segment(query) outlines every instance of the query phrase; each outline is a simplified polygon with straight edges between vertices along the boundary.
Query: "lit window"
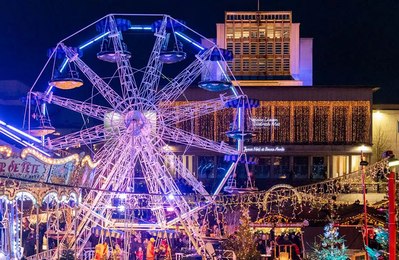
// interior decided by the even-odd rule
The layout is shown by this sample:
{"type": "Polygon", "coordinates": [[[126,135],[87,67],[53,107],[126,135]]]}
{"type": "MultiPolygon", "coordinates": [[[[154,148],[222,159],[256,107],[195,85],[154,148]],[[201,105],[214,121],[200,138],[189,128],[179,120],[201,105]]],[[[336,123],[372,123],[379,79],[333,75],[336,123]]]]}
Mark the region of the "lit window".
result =
{"type": "Polygon", "coordinates": [[[243,50],[242,54],[245,55],[249,55],[249,43],[243,43],[243,50]]]}
{"type": "Polygon", "coordinates": [[[234,29],[234,38],[239,39],[237,38],[241,38],[241,30],[242,28],[238,26],[237,25],[234,29]]]}
{"type": "Polygon", "coordinates": [[[235,43],[235,49],[234,54],[236,55],[240,55],[241,53],[241,43],[235,43]]]}
{"type": "Polygon", "coordinates": [[[275,43],[275,54],[277,55],[281,55],[282,51],[282,43],[275,43]]]}
{"type": "Polygon", "coordinates": [[[242,37],[244,38],[248,38],[249,36],[249,27],[243,27],[243,33],[242,37]]]}
{"type": "Polygon", "coordinates": [[[227,26],[226,35],[227,39],[232,39],[233,37],[233,27],[231,26],[227,26]]]}
{"type": "Polygon", "coordinates": [[[289,27],[283,27],[283,37],[286,38],[290,38],[290,36],[289,27]]]}
{"type": "Polygon", "coordinates": [[[265,59],[261,58],[260,60],[259,58],[259,72],[265,72],[265,59]]]}
{"type": "Polygon", "coordinates": [[[251,38],[257,38],[258,28],[256,27],[251,27],[250,31],[251,29],[251,38]]]}
{"type": "Polygon", "coordinates": [[[265,51],[266,45],[265,47],[266,43],[259,43],[259,55],[265,55],[266,54],[265,51]]]}
{"type": "Polygon", "coordinates": [[[257,43],[251,43],[251,55],[256,55],[257,53],[257,43]]]}
{"type": "Polygon", "coordinates": [[[282,36],[282,27],[278,26],[276,26],[275,29],[275,38],[281,38],[282,36]]]}
{"type": "Polygon", "coordinates": [[[267,24],[267,38],[274,38],[274,33],[273,24],[267,24]]]}
{"type": "Polygon", "coordinates": [[[263,28],[259,28],[259,38],[265,38],[265,29],[263,28]]]}
{"type": "Polygon", "coordinates": [[[289,42],[284,42],[283,45],[283,54],[289,54],[290,52],[289,51],[290,49],[289,42]]]}
{"type": "Polygon", "coordinates": [[[269,55],[273,55],[273,43],[272,42],[268,42],[267,45],[267,54],[269,55]]]}

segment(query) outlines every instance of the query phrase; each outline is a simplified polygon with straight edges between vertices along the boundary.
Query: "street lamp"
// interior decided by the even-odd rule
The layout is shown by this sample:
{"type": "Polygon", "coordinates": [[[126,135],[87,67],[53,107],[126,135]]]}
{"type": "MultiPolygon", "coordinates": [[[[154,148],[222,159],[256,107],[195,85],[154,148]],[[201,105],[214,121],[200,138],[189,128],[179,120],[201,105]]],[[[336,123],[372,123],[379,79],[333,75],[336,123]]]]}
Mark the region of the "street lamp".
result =
{"type": "Polygon", "coordinates": [[[389,215],[388,221],[389,241],[389,260],[395,260],[396,258],[396,211],[395,207],[396,197],[396,178],[395,174],[394,167],[397,167],[399,164],[399,160],[395,158],[392,156],[389,160],[388,166],[390,171],[388,181],[388,189],[389,207],[388,211],[389,215]]]}

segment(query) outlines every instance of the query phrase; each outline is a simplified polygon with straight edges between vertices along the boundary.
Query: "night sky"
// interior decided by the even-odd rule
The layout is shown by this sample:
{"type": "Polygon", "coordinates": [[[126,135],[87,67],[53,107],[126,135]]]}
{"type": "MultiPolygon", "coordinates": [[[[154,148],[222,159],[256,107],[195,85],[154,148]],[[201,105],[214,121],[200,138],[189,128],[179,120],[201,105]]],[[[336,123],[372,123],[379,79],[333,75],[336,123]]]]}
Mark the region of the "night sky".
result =
{"type": "MultiPolygon", "coordinates": [[[[311,0],[307,1],[295,0],[261,0],[261,11],[293,11],[293,22],[301,23],[301,37],[314,37],[314,85],[374,85],[382,87],[375,95],[375,103],[399,103],[399,95],[396,94],[399,89],[399,2],[389,0],[359,0],[333,1],[311,0]]],[[[166,1],[152,0],[142,1],[102,0],[1,0],[0,5],[0,24],[3,25],[0,44],[0,79],[16,79],[31,86],[46,61],[46,50],[54,45],[60,40],[97,19],[109,13],[166,13],[176,18],[185,20],[187,25],[208,37],[216,37],[216,22],[224,22],[224,11],[256,11],[257,0],[208,0],[196,1],[172,0],[166,1]]]]}

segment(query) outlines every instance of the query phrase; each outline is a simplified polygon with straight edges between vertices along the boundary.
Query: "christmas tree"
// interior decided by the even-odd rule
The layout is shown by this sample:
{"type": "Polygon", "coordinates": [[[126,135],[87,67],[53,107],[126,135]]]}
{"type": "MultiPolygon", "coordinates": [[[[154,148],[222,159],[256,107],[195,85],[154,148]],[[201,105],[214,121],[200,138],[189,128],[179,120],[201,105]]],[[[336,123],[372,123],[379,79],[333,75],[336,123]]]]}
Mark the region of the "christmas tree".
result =
{"type": "Polygon", "coordinates": [[[388,253],[387,255],[389,243],[389,236],[388,232],[382,227],[380,226],[376,228],[374,228],[374,231],[376,235],[376,242],[380,245],[382,249],[381,250],[373,249],[367,246],[366,245],[366,249],[369,255],[370,259],[375,260],[389,259],[388,258],[388,253]]]}
{"type": "Polygon", "coordinates": [[[253,234],[249,225],[250,221],[248,217],[243,217],[240,221],[240,225],[234,235],[229,237],[224,243],[224,247],[225,249],[234,251],[237,255],[237,259],[242,260],[256,260],[260,259],[260,253],[257,249],[256,243],[254,239],[254,234],[253,234]]]}
{"type": "Polygon", "coordinates": [[[346,254],[347,249],[344,244],[345,240],[341,237],[339,237],[338,227],[337,227],[332,223],[328,223],[324,228],[324,232],[323,236],[320,236],[320,244],[315,243],[313,250],[313,257],[310,259],[325,260],[345,260],[348,258],[346,254]]]}

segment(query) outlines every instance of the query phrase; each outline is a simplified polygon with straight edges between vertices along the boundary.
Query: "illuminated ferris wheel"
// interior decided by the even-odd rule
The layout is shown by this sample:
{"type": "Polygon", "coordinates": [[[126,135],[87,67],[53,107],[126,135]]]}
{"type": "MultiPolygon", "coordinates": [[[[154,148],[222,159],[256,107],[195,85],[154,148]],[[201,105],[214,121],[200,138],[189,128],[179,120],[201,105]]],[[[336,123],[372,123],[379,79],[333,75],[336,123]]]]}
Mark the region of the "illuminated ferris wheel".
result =
{"type": "MultiPolygon", "coordinates": [[[[204,243],[200,236],[199,225],[195,217],[196,205],[189,204],[184,197],[173,179],[175,173],[184,178],[194,191],[203,196],[210,203],[221,190],[238,163],[244,161],[246,156],[243,152],[243,140],[253,138],[251,120],[246,120],[250,115],[251,103],[238,86],[231,81],[232,76],[225,62],[232,59],[231,53],[218,47],[215,43],[207,39],[188,27],[183,22],[166,15],[159,15],[158,20],[149,25],[131,25],[138,17],[154,17],[154,15],[108,15],[60,42],[49,51],[49,61],[45,67],[53,66],[48,88],[43,92],[31,92],[29,98],[34,98],[42,102],[41,114],[48,114],[45,104],[53,104],[101,121],[101,124],[70,134],[52,139],[43,139],[46,147],[55,151],[66,149],[77,145],[104,144],[94,155],[94,161],[98,163],[95,174],[94,189],[85,198],[81,204],[78,218],[80,222],[79,227],[67,229],[66,239],[70,233],[74,238],[64,242],[81,253],[90,236],[90,229],[94,227],[112,228],[115,224],[107,207],[119,193],[108,193],[103,191],[132,191],[136,165],[140,165],[149,193],[149,204],[160,228],[166,228],[172,223],[180,222],[186,231],[197,251],[203,255],[207,254],[204,243]],[[180,160],[169,161],[177,156],[169,149],[165,149],[168,142],[191,146],[231,156],[231,165],[215,193],[211,196],[180,160]],[[234,118],[227,135],[237,141],[238,149],[223,142],[217,142],[178,128],[176,124],[206,115],[227,108],[235,108],[234,118]],[[129,60],[133,55],[128,49],[123,35],[133,31],[153,32],[155,41],[146,66],[141,69],[133,69],[129,60]],[[101,77],[82,60],[83,50],[98,43],[101,49],[97,56],[99,60],[117,65],[115,76],[118,80],[118,88],[112,87],[110,83],[101,77]],[[197,84],[205,91],[217,91],[221,93],[218,98],[204,101],[192,102],[177,105],[173,104],[200,75],[202,80],[197,84]],[[84,75],[97,92],[83,101],[73,99],[53,94],[54,88],[59,93],[82,86],[84,82],[79,77],[79,73],[84,75]],[[160,88],[164,64],[173,64],[191,58],[192,62],[173,78],[168,79],[168,83],[160,88]],[[90,27],[96,27],[99,34],[78,47],[69,47],[67,44],[90,27]],[[174,210],[175,219],[168,222],[165,214],[165,203],[174,210]],[[197,54],[191,57],[184,51],[182,42],[189,43],[197,54]],[[102,95],[108,105],[93,104],[93,97],[102,95]],[[206,42],[206,48],[182,32],[186,32],[206,42]]],[[[46,133],[46,126],[42,125],[35,130],[46,133]]],[[[125,193],[125,198],[133,195],[125,193]]],[[[126,208],[135,206],[126,204],[126,208]]]]}

